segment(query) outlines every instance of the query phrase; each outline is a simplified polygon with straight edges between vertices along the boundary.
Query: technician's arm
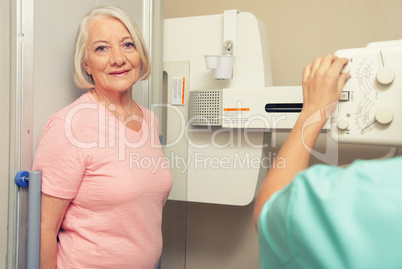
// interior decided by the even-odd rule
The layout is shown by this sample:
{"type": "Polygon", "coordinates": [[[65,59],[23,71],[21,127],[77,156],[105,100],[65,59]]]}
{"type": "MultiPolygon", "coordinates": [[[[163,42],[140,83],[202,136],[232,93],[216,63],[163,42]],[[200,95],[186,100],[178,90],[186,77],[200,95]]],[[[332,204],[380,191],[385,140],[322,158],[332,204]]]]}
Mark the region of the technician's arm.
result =
{"type": "Polygon", "coordinates": [[[350,74],[341,74],[341,70],[348,60],[344,58],[339,58],[333,55],[327,55],[322,58],[316,58],[312,64],[305,67],[303,74],[303,108],[295,125],[277,156],[266,177],[256,201],[254,215],[254,223],[257,228],[258,218],[263,206],[273,193],[287,186],[293,179],[297,173],[308,167],[311,154],[309,150],[313,147],[320,132],[327,120],[326,115],[330,115],[334,110],[345,83],[350,74]],[[278,162],[285,163],[285,168],[281,165],[274,165],[278,162]]]}
{"type": "Polygon", "coordinates": [[[62,199],[54,197],[44,194],[42,194],[41,217],[41,233],[40,256],[40,269],[56,269],[57,245],[57,236],[63,219],[66,211],[69,205],[71,200],[62,199]]]}

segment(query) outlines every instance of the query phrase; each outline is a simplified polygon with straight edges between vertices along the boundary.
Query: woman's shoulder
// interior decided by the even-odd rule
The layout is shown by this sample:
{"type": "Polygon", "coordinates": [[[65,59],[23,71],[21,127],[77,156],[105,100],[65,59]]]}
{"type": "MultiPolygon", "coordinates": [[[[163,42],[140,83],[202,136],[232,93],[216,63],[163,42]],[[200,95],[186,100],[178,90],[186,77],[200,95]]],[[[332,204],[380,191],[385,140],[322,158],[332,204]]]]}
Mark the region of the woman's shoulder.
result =
{"type": "Polygon", "coordinates": [[[56,119],[60,119],[64,121],[68,121],[73,119],[73,118],[77,119],[79,117],[87,117],[89,116],[91,112],[97,114],[98,105],[91,97],[89,92],[86,92],[73,102],[67,106],[55,113],[50,117],[50,120],[56,119]]]}

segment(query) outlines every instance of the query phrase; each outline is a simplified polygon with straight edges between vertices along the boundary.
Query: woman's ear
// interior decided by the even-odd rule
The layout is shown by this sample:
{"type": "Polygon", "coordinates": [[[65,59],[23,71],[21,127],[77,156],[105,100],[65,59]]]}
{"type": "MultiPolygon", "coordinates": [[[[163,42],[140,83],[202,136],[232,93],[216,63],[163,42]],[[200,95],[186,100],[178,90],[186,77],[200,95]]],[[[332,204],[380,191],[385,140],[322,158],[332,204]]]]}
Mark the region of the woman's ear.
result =
{"type": "Polygon", "coordinates": [[[90,67],[87,63],[86,61],[82,63],[82,66],[87,73],[88,75],[92,75],[92,72],[90,67]]]}

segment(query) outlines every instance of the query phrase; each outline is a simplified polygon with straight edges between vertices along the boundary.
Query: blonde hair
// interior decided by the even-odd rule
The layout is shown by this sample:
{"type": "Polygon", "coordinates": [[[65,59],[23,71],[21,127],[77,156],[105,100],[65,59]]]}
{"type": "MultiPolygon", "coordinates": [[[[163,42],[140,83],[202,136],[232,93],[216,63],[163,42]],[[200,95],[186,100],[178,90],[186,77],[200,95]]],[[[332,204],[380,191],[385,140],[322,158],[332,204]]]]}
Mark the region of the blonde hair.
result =
{"type": "Polygon", "coordinates": [[[88,12],[81,22],[79,29],[78,29],[73,62],[73,79],[75,84],[82,89],[91,89],[95,87],[94,81],[91,75],[88,74],[83,67],[86,60],[86,46],[88,35],[87,27],[92,20],[103,17],[116,18],[126,27],[133,39],[136,49],[140,55],[141,63],[141,67],[139,80],[145,80],[150,77],[151,70],[149,54],[145,46],[145,42],[137,25],[131,16],[121,9],[115,6],[98,6],[88,12]]]}

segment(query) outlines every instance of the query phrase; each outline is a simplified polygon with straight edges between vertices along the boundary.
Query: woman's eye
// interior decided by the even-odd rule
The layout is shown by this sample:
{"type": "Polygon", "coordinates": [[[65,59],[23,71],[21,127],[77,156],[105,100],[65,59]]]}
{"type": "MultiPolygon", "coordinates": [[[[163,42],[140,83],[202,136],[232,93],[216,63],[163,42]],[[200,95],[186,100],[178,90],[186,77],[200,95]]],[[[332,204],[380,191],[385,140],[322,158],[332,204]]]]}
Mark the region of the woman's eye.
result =
{"type": "Polygon", "coordinates": [[[102,51],[106,50],[106,47],[104,46],[98,46],[96,49],[96,51],[102,51]]]}
{"type": "Polygon", "coordinates": [[[135,48],[135,46],[133,42],[128,42],[123,45],[127,48],[135,48]]]}

